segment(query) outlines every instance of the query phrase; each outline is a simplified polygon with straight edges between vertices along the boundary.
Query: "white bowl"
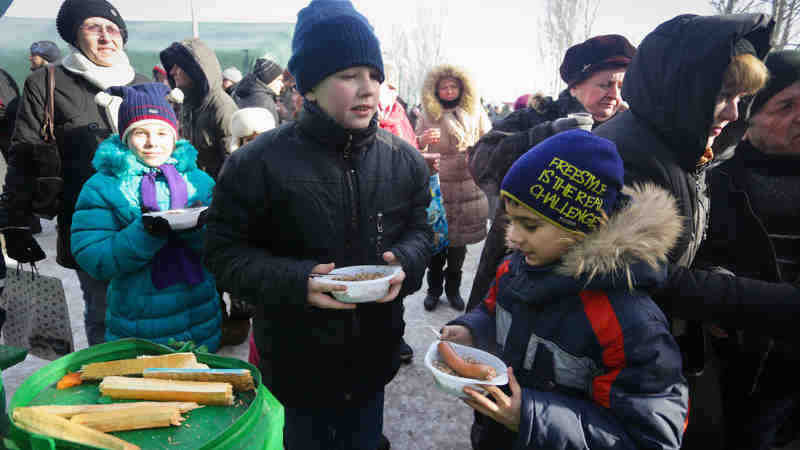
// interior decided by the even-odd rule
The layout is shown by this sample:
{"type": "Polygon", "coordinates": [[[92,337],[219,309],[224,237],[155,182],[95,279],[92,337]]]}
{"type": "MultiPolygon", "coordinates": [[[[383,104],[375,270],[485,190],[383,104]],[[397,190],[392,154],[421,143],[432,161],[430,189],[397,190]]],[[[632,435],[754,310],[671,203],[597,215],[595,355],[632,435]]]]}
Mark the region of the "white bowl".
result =
{"type": "Polygon", "coordinates": [[[362,266],[352,266],[334,269],[329,273],[333,275],[357,275],[361,273],[372,273],[379,272],[385,274],[380,278],[371,280],[357,281],[340,281],[327,278],[321,278],[320,280],[327,284],[339,285],[343,285],[347,287],[347,291],[341,292],[335,291],[331,292],[334,297],[341,302],[350,303],[362,303],[376,301],[387,295],[389,288],[389,280],[395,276],[401,269],[401,266],[378,265],[364,265],[362,266]]]}
{"type": "Polygon", "coordinates": [[[497,371],[497,376],[489,381],[483,381],[451,375],[440,370],[433,365],[434,361],[444,362],[439,356],[437,345],[441,342],[437,340],[433,342],[426,353],[424,361],[426,366],[432,373],[437,387],[445,393],[456,396],[460,398],[469,398],[469,396],[462,391],[465,386],[469,386],[477,391],[483,391],[478,385],[493,385],[500,386],[508,383],[507,366],[501,359],[494,355],[476,348],[463,345],[447,341],[461,358],[470,357],[480,363],[492,366],[497,371]]]}
{"type": "Polygon", "coordinates": [[[200,213],[208,208],[208,206],[203,206],[199,207],[153,212],[146,213],[145,216],[162,217],[164,218],[169,222],[171,229],[178,231],[188,229],[196,226],[200,213]]]}

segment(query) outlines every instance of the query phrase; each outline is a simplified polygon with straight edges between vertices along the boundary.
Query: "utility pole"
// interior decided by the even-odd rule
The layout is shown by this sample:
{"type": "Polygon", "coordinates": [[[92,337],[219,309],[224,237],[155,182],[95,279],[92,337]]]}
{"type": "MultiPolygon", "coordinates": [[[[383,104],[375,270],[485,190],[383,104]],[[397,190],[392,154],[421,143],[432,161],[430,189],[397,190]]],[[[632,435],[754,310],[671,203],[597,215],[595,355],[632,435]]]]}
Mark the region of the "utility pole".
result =
{"type": "Polygon", "coordinates": [[[195,10],[194,5],[194,0],[190,0],[190,7],[191,11],[192,21],[193,38],[199,38],[199,23],[197,19],[195,10]]]}

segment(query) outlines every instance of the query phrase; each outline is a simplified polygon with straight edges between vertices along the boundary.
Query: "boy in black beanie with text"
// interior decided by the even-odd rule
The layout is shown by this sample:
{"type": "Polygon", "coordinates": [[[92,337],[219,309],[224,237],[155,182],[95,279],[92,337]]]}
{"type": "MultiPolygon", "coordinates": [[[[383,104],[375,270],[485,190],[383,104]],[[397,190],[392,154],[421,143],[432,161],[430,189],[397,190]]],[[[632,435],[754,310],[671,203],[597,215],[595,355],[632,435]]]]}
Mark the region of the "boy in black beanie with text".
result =
{"type": "Polygon", "coordinates": [[[223,167],[209,212],[205,260],[223,290],[257,304],[254,331],[264,383],[285,407],[284,439],[287,450],[305,450],[338,448],[374,450],[379,446],[383,420],[384,386],[394,378],[400,365],[399,349],[404,329],[402,298],[419,289],[430,252],[431,233],[425,212],[430,200],[427,167],[420,153],[400,139],[379,128],[376,115],[380,83],[385,79],[379,43],[366,19],[345,0],[314,0],[298,13],[289,68],[305,101],[297,121],[262,134],[230,157],[223,167]],[[379,301],[355,304],[338,302],[329,294],[331,287],[309,275],[340,267],[367,264],[396,264],[403,268],[391,281],[389,293],[379,301]]]}

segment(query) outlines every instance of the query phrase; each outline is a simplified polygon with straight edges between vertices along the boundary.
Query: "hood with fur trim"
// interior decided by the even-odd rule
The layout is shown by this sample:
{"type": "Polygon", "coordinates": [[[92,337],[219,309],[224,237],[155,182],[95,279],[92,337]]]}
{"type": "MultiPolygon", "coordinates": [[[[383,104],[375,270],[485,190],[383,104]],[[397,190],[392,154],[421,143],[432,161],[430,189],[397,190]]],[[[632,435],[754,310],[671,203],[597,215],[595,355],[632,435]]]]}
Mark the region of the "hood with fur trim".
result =
{"type": "MultiPolygon", "coordinates": [[[[140,161],[132,150],[127,147],[116,134],[101,143],[98,148],[93,159],[92,164],[99,173],[121,179],[127,176],[141,175],[152,169],[140,161]]],[[[178,172],[185,173],[197,169],[196,160],[198,152],[187,140],[177,140],[175,148],[168,162],[173,162],[178,172]]]]}
{"type": "Polygon", "coordinates": [[[675,244],[682,229],[682,219],[678,212],[676,201],[668,191],[651,183],[623,187],[623,192],[631,199],[610,217],[606,225],[587,235],[564,255],[555,270],[556,274],[582,282],[585,288],[604,288],[610,286],[626,286],[629,290],[646,285],[661,278],[661,270],[667,261],[668,253],[675,244]]]}
{"type": "Polygon", "coordinates": [[[186,102],[192,104],[204,104],[210,101],[209,93],[216,93],[222,90],[222,73],[220,64],[215,52],[202,41],[196,37],[171,44],[168,48],[162,50],[159,56],[162,64],[167,72],[170,86],[175,87],[174,79],[170,73],[173,66],[177,64],[185,71],[192,80],[195,86],[186,93],[186,102]]]}
{"type": "Polygon", "coordinates": [[[462,87],[461,95],[458,106],[462,109],[470,116],[474,116],[480,111],[479,96],[473,80],[467,72],[463,69],[452,65],[444,64],[435,67],[428,73],[425,79],[422,90],[422,104],[424,112],[432,121],[436,122],[440,120],[443,114],[444,108],[438,99],[437,94],[437,85],[440,80],[444,78],[452,78],[460,80],[462,87]]]}

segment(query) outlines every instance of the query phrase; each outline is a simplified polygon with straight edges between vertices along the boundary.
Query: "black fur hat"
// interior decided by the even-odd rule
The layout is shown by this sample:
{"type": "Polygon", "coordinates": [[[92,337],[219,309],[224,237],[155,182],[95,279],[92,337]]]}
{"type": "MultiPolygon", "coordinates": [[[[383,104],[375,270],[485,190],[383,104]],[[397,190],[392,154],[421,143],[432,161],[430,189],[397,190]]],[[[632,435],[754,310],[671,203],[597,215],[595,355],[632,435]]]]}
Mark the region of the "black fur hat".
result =
{"type": "Polygon", "coordinates": [[[620,35],[603,35],[593,37],[582,43],[574,45],[567,50],[560,68],[560,76],[568,86],[572,87],[588,78],[595,72],[616,67],[627,67],[636,52],[635,47],[624,37],[620,35]]]}
{"type": "Polygon", "coordinates": [[[79,28],[87,18],[94,17],[100,17],[108,20],[114,23],[120,29],[123,40],[123,44],[127,42],[127,30],[125,22],[115,7],[105,0],[65,0],[60,9],[57,18],[57,29],[62,39],[77,48],[77,33],[79,28]]]}

